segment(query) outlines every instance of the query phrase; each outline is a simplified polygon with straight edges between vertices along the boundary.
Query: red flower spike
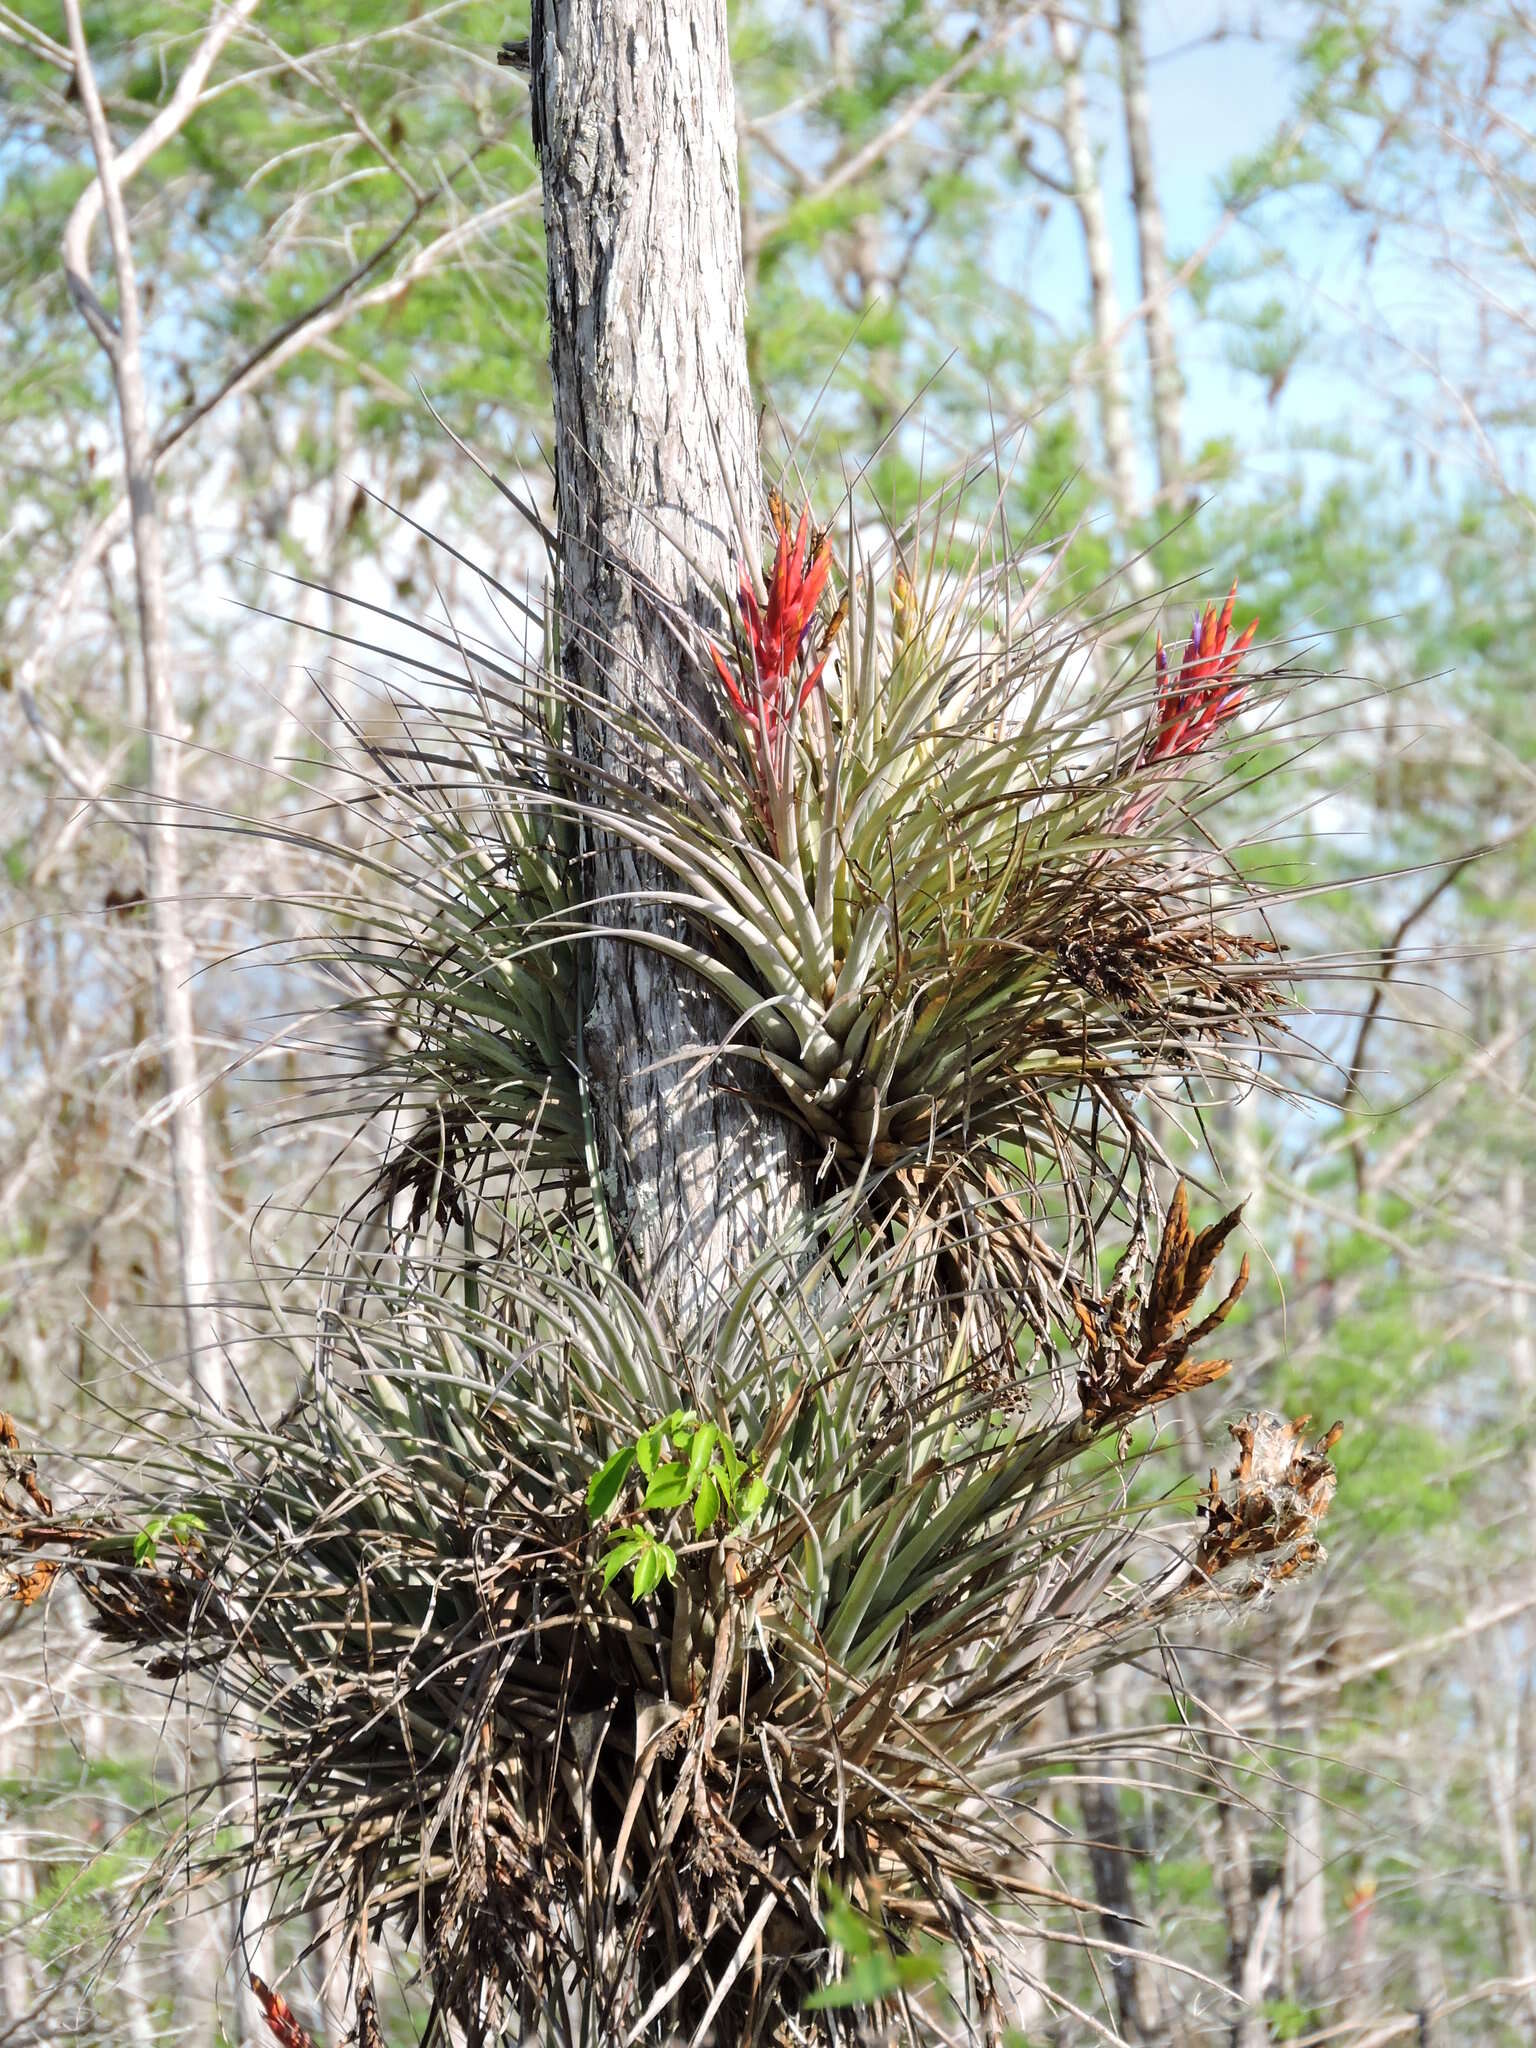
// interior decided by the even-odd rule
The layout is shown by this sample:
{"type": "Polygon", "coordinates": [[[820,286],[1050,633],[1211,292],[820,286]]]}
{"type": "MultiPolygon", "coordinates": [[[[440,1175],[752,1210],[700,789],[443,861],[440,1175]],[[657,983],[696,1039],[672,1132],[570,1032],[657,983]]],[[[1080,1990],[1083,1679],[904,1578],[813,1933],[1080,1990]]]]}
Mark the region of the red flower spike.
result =
{"type": "Polygon", "coordinates": [[[301,2026],[283,1997],[266,1985],[260,1977],[252,1973],[249,1980],[251,1988],[262,2005],[268,2026],[281,2048],[316,2048],[312,2036],[301,2026]]]}
{"type": "Polygon", "coordinates": [[[1227,647],[1237,588],[1235,580],[1219,613],[1212,604],[1196,616],[1177,676],[1170,676],[1167,656],[1159,635],[1156,656],[1158,695],[1151,728],[1139,756],[1142,765],[1190,756],[1202,750],[1220,728],[1236,714],[1246,699],[1246,686],[1233,680],[1242,656],[1253,639],[1258,623],[1256,619],[1227,647]]]}
{"type": "MultiPolygon", "coordinates": [[[[1238,584],[1235,580],[1218,614],[1213,604],[1196,614],[1178,672],[1172,673],[1160,633],[1156,640],[1157,702],[1135,764],[1140,769],[1197,755],[1238,712],[1247,698],[1247,686],[1235,677],[1239,664],[1258,627],[1255,618],[1229,648],[1227,644],[1238,584]]],[[[1156,808],[1160,792],[1154,783],[1129,800],[1112,822],[1111,829],[1124,833],[1133,830],[1156,808]]]]}
{"type": "Polygon", "coordinates": [[[717,644],[710,647],[713,661],[733,707],[753,733],[758,747],[776,759],[781,734],[790,717],[801,710],[820,678],[828,656],[823,653],[796,688],[787,686],[812,628],[831,569],[831,540],[824,538],[813,551],[809,548],[810,514],[802,509],[797,529],[792,535],[783,502],[774,500],[775,550],[764,603],[760,603],[744,568],[739,592],[740,634],[735,669],[717,644]]]}

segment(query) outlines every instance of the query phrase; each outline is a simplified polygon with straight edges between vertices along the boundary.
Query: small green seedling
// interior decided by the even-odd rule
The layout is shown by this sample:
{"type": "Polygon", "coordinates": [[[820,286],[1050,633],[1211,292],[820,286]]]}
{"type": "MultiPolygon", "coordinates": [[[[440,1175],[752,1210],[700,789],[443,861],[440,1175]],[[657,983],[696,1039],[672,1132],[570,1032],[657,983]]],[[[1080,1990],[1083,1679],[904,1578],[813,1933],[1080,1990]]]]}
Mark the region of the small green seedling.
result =
{"type": "Polygon", "coordinates": [[[894,1950],[881,1928],[854,1906],[837,1887],[828,1881],[825,1926],[830,1942],[842,1952],[846,1966],[836,1979],[810,1994],[804,2001],[805,2010],[827,2010],[874,2005],[899,1993],[930,1989],[941,1985],[944,1968],[943,1952],[937,1943],[921,1942],[903,1951],[894,1950]]]}
{"type": "Polygon", "coordinates": [[[167,1535],[182,1549],[189,1548],[194,1538],[206,1531],[207,1524],[202,1517],[192,1512],[180,1511],[167,1516],[152,1516],[135,1535],[132,1554],[135,1565],[155,1564],[158,1544],[161,1535],[167,1535]]]}
{"type": "MultiPolygon", "coordinates": [[[[727,1432],[712,1422],[701,1423],[693,1411],[676,1410],[606,1459],[588,1484],[587,1503],[594,1522],[606,1516],[615,1506],[631,1473],[637,1471],[646,1484],[639,1506],[642,1515],[663,1518],[689,1509],[694,1536],[702,1538],[714,1527],[745,1527],[765,1506],[768,1492],[764,1477],[741,1458],[727,1432]]],[[[633,1565],[633,1596],[646,1597],[663,1581],[676,1579],[677,1552],[647,1524],[633,1524],[610,1532],[603,1558],[603,1585],[608,1587],[625,1567],[633,1565]]]]}

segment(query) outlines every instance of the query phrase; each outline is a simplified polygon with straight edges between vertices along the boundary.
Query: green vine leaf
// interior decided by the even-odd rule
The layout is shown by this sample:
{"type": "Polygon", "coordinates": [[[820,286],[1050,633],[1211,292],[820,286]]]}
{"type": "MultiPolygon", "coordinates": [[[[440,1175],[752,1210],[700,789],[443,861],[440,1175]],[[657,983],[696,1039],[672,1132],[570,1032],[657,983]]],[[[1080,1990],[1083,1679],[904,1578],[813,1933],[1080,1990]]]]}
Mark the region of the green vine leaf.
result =
{"type": "Polygon", "coordinates": [[[722,1504],[720,1486],[712,1476],[705,1476],[700,1483],[693,1507],[693,1523],[696,1536],[703,1536],[713,1525],[720,1515],[722,1504]]]}
{"type": "Polygon", "coordinates": [[[589,1511],[594,1520],[601,1519],[612,1508],[627,1476],[637,1460],[637,1446],[632,1444],[622,1447],[603,1464],[590,1480],[587,1491],[587,1503],[589,1511]]]}

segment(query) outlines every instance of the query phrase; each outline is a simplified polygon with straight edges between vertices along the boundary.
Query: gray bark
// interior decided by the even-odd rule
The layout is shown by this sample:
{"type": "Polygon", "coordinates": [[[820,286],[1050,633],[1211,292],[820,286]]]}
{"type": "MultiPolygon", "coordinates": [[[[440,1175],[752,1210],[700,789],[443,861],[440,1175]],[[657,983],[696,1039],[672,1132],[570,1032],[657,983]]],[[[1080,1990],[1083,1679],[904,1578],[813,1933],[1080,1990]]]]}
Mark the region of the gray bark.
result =
{"type": "Polygon", "coordinates": [[[1118,19],[1119,58],[1149,365],[1152,419],[1160,496],[1168,501],[1179,502],[1183,473],[1182,422],[1183,387],[1170,311],[1171,288],[1166,253],[1166,239],[1153,162],[1141,0],[1119,0],[1118,19]]]}
{"type": "MultiPolygon", "coordinates": [[[[718,618],[706,579],[730,588],[738,549],[732,500],[749,519],[760,500],[756,429],[747,374],[734,97],[724,0],[535,0],[530,47],[535,138],[541,154],[548,254],[564,662],[578,684],[613,704],[636,703],[657,719],[670,743],[642,750],[600,730],[591,741],[602,768],[634,782],[698,753],[697,718],[719,727],[716,687],[681,650],[668,608],[708,621],[718,618]]],[[[622,938],[592,943],[592,1000],[583,1033],[610,1216],[631,1268],[661,1309],[688,1322],[703,1313],[766,1235],[793,1215],[803,1181],[791,1132],[739,1092],[753,1074],[710,1057],[727,1029],[722,1009],[661,956],[622,938]]],[[[596,847],[591,886],[600,900],[657,887],[662,877],[650,860],[609,842],[596,847]]],[[[654,911],[606,903],[601,918],[633,927],[654,911]]]]}

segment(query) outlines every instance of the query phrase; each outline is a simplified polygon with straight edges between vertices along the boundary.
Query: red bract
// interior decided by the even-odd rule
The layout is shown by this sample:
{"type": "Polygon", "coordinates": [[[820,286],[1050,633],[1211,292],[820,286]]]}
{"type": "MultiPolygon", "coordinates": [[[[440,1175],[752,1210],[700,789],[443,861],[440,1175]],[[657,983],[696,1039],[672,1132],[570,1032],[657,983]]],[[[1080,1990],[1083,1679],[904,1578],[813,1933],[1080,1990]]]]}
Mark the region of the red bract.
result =
{"type": "Polygon", "coordinates": [[[263,2007],[268,2026],[282,2048],[316,2048],[312,2038],[299,2023],[284,1998],[266,1985],[260,1977],[252,1973],[250,1980],[251,1987],[263,2007]]]}
{"type": "MultiPolygon", "coordinates": [[[[1241,707],[1247,695],[1246,686],[1234,679],[1241,658],[1253,638],[1258,623],[1255,619],[1229,648],[1227,644],[1237,587],[1235,580],[1218,615],[1213,604],[1197,615],[1178,672],[1173,675],[1159,634],[1156,647],[1157,699],[1149,730],[1136,757],[1135,768],[1145,770],[1198,754],[1241,707]]],[[[1154,777],[1111,818],[1110,829],[1123,834],[1132,831],[1157,808],[1162,778],[1154,777]]]]}
{"type": "Polygon", "coordinates": [[[1251,622],[1229,649],[1226,645],[1237,589],[1235,580],[1219,615],[1211,604],[1196,618],[1177,676],[1171,676],[1160,634],[1157,640],[1158,699],[1152,727],[1139,757],[1143,765],[1196,754],[1240,708],[1246,696],[1245,686],[1233,680],[1242,655],[1252,641],[1258,621],[1251,622]]]}
{"type": "Polygon", "coordinates": [[[813,550],[809,545],[809,510],[803,510],[793,536],[784,504],[775,498],[772,505],[777,541],[764,605],[760,602],[744,567],[739,595],[741,629],[734,668],[717,645],[710,650],[732,705],[753,733],[768,760],[777,762],[780,736],[791,716],[803,707],[820,678],[828,656],[824,649],[796,688],[790,677],[813,623],[831,568],[831,542],[825,538],[813,550]]]}

